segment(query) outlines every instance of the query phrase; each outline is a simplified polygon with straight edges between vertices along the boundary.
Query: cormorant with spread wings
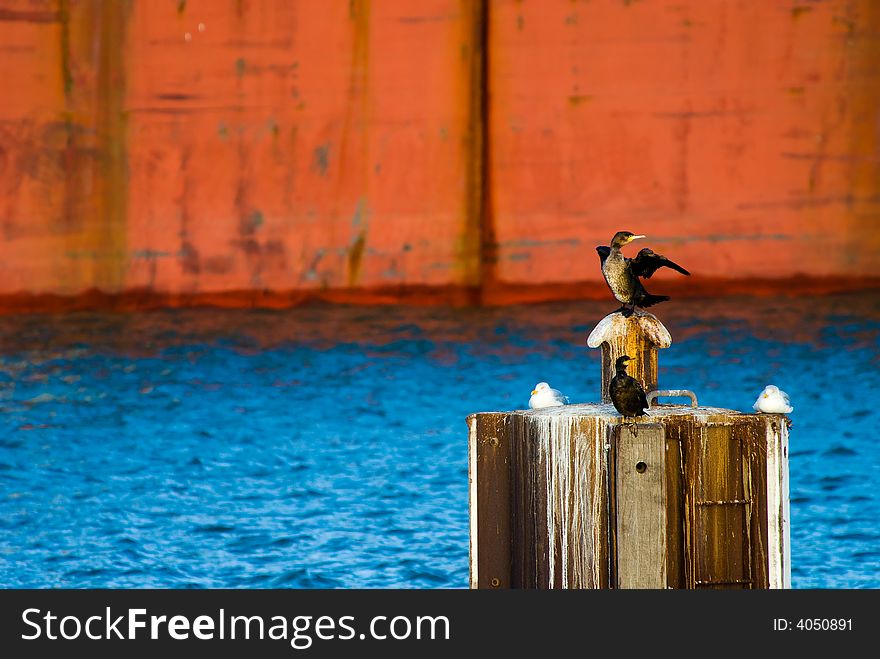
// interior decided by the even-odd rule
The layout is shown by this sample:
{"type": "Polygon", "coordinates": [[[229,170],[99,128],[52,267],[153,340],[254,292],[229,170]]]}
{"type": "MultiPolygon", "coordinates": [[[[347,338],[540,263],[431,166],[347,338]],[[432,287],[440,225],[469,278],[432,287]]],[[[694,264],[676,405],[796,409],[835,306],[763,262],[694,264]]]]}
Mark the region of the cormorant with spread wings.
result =
{"type": "Polygon", "coordinates": [[[635,258],[625,258],[621,251],[621,247],[636,239],[645,238],[645,235],[636,235],[628,231],[615,233],[610,246],[600,246],[596,248],[600,258],[603,275],[615,298],[623,304],[620,310],[625,317],[632,315],[636,306],[647,307],[671,299],[664,295],[653,295],[647,292],[639,278],[650,278],[660,267],[668,267],[686,275],[691,275],[688,271],[672,261],[648,248],[642,249],[635,258]]]}

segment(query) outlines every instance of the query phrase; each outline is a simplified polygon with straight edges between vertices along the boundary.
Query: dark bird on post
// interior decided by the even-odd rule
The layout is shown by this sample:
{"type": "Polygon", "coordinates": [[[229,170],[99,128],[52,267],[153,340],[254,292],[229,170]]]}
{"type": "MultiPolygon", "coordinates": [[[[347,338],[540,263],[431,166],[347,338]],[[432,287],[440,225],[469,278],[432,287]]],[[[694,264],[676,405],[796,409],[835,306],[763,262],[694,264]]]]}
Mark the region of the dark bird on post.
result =
{"type": "Polygon", "coordinates": [[[627,363],[631,358],[624,354],[615,361],[616,373],[609,383],[609,395],[616,410],[625,417],[634,417],[641,416],[648,410],[648,404],[645,392],[641,384],[634,378],[626,373],[627,363]]]}
{"type": "Polygon", "coordinates": [[[671,299],[664,295],[653,295],[647,292],[639,278],[650,278],[660,267],[668,267],[686,275],[691,275],[688,271],[672,261],[648,248],[643,248],[635,258],[625,258],[620,248],[634,240],[646,237],[642,235],[636,235],[628,231],[615,233],[610,246],[600,246],[596,248],[600,258],[602,272],[607,284],[617,300],[623,304],[620,310],[626,318],[633,314],[636,306],[647,307],[671,299]]]}

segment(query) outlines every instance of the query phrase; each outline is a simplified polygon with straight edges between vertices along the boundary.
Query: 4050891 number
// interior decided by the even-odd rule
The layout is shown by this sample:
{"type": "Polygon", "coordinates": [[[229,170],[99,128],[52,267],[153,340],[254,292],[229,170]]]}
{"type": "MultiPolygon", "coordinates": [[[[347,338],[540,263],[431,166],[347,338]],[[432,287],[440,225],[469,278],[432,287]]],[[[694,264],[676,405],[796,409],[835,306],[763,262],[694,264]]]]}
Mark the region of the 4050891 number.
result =
{"type": "Polygon", "coordinates": [[[801,618],[796,621],[783,618],[776,618],[773,622],[773,627],[774,631],[788,631],[792,630],[805,631],[852,631],[852,619],[801,618]]]}
{"type": "Polygon", "coordinates": [[[806,619],[799,619],[795,626],[797,629],[805,631],[827,631],[852,630],[852,619],[832,619],[808,618],[806,619]]]}

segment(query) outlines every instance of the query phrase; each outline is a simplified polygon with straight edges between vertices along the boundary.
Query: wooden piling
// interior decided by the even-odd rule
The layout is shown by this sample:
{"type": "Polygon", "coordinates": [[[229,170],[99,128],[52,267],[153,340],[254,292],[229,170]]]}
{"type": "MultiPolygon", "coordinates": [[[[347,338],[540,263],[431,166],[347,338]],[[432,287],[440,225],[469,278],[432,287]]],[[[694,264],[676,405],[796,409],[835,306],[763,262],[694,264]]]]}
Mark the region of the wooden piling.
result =
{"type": "Polygon", "coordinates": [[[582,404],[541,410],[473,414],[468,418],[471,440],[471,584],[479,588],[568,588],[645,587],[694,588],[781,588],[790,585],[787,472],[788,427],[783,415],[747,414],[721,408],[666,406],[651,409],[645,423],[621,425],[621,416],[609,405],[582,404]]]}
{"type": "MultiPolygon", "coordinates": [[[[611,404],[580,404],[525,411],[478,413],[468,417],[470,431],[471,585],[476,588],[784,588],[790,586],[788,475],[788,421],[784,415],[742,413],[734,410],[696,406],[695,396],[692,406],[657,404],[635,423],[625,423],[611,404]]],[[[632,318],[607,316],[590,336],[590,344],[603,349],[603,397],[617,356],[627,354],[637,359],[637,376],[656,385],[657,349],[672,343],[663,325],[651,314],[638,313],[632,318]]],[[[662,395],[688,395],[677,390],[662,395]]]]}

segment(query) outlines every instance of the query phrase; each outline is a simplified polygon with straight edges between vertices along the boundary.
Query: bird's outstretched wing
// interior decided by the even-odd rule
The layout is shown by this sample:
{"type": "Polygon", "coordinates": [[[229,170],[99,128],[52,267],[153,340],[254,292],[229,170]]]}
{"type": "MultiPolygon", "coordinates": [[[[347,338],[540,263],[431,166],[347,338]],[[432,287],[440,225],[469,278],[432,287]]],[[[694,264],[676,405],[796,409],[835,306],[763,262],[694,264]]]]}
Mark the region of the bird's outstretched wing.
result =
{"type": "Polygon", "coordinates": [[[689,271],[663,256],[654,252],[648,248],[643,248],[634,259],[630,259],[631,270],[637,277],[649,278],[661,267],[668,267],[677,271],[685,275],[690,275],[689,271]]]}
{"type": "Polygon", "coordinates": [[[599,255],[600,259],[600,265],[604,265],[605,261],[608,257],[610,253],[610,247],[606,246],[597,246],[596,249],[599,255]]]}

